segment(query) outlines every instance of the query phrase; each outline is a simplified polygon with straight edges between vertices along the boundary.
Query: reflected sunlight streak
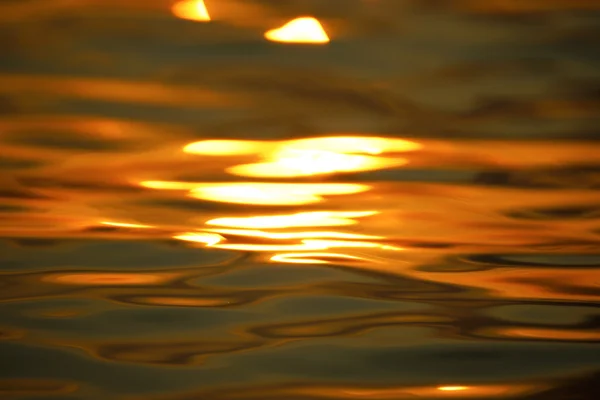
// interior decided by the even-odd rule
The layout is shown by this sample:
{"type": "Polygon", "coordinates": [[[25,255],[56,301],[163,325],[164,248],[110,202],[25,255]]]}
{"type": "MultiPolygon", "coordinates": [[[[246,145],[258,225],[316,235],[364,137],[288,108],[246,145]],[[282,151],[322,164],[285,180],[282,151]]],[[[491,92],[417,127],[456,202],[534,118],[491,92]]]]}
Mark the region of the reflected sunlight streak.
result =
{"type": "Polygon", "coordinates": [[[189,20],[206,22],[211,20],[210,16],[206,7],[203,0],[183,0],[174,4],[171,9],[174,15],[180,18],[189,20]]]}
{"type": "Polygon", "coordinates": [[[301,17],[293,20],[278,28],[267,31],[264,36],[267,40],[276,42],[291,43],[302,43],[321,44],[328,43],[330,40],[327,34],[318,20],[312,17],[301,17]]]}
{"type": "Polygon", "coordinates": [[[279,153],[274,161],[262,163],[240,165],[228,168],[226,171],[235,175],[255,177],[290,177],[307,176],[340,172],[356,172],[374,170],[405,165],[408,161],[397,158],[385,158],[369,156],[344,154],[330,151],[290,149],[279,153]]]}
{"type": "Polygon", "coordinates": [[[320,253],[308,252],[303,253],[286,253],[274,255],[270,259],[271,261],[284,263],[307,264],[328,264],[332,262],[318,258],[323,258],[342,259],[350,261],[363,260],[367,260],[360,257],[345,254],[324,252],[320,253]]]}
{"type": "Polygon", "coordinates": [[[283,228],[298,227],[321,226],[335,226],[352,225],[358,223],[353,219],[363,217],[374,215],[378,213],[377,211],[343,212],[321,211],[316,212],[307,212],[285,215],[257,216],[252,217],[226,218],[219,218],[210,220],[206,222],[207,225],[239,228],[283,228]]]}
{"type": "Polygon", "coordinates": [[[189,190],[192,197],[204,200],[239,204],[260,205],[298,205],[316,203],[324,200],[322,196],[333,195],[354,194],[369,190],[370,186],[363,184],[346,184],[342,183],[320,184],[265,183],[255,182],[209,183],[172,182],[166,181],[144,181],[139,184],[147,188],[163,190],[189,190]]]}
{"type": "Polygon", "coordinates": [[[221,156],[242,155],[258,153],[264,151],[265,143],[260,141],[232,140],[203,140],[205,141],[192,142],[183,147],[183,152],[191,154],[217,156],[221,156]]]}
{"type": "Polygon", "coordinates": [[[437,388],[437,389],[441,391],[462,391],[470,389],[468,388],[470,387],[462,386],[441,386],[437,388]]]}
{"type": "Polygon", "coordinates": [[[186,241],[201,243],[205,244],[207,246],[213,246],[222,241],[224,237],[218,234],[212,233],[186,233],[174,236],[175,239],[186,241]]]}
{"type": "Polygon", "coordinates": [[[382,157],[378,155],[385,153],[409,152],[420,149],[422,145],[408,140],[377,137],[345,136],[330,136],[281,141],[214,140],[208,140],[189,143],[183,147],[183,152],[196,155],[225,156],[256,155],[262,158],[262,162],[237,165],[227,168],[226,172],[239,176],[262,177],[298,177],[341,172],[356,172],[376,170],[401,166],[408,163],[407,159],[394,156],[382,157]]]}
{"type": "Polygon", "coordinates": [[[222,234],[238,236],[243,236],[272,239],[294,239],[317,238],[348,239],[382,239],[385,237],[379,236],[355,234],[351,233],[324,231],[291,232],[268,232],[259,230],[237,229],[204,229],[207,231],[222,234]]]}

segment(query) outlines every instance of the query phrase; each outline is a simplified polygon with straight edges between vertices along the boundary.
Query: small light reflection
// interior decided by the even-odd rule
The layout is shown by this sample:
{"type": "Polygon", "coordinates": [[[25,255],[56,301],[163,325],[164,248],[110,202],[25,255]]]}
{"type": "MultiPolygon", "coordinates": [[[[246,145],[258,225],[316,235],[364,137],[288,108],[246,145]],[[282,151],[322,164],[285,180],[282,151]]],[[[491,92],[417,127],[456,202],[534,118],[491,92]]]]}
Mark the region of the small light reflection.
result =
{"type": "MultiPolygon", "coordinates": [[[[306,239],[301,241],[307,245],[324,246],[327,248],[380,248],[384,247],[381,244],[373,242],[340,240],[318,240],[306,239]]],[[[388,248],[394,248],[391,246],[384,246],[388,248]]]]}
{"type": "Polygon", "coordinates": [[[352,225],[358,223],[353,219],[378,214],[374,211],[342,212],[326,211],[320,211],[316,212],[304,212],[295,214],[230,218],[220,218],[209,220],[206,225],[240,228],[260,228],[258,229],[273,228],[307,227],[318,226],[335,226],[352,225]]]}
{"type": "Polygon", "coordinates": [[[323,244],[309,244],[305,243],[297,244],[245,244],[228,244],[216,245],[213,247],[228,250],[250,251],[257,252],[266,252],[289,251],[301,251],[324,250],[328,248],[323,244]]]}
{"type": "Polygon", "coordinates": [[[184,233],[179,235],[174,236],[174,238],[180,240],[193,242],[202,243],[208,246],[213,246],[225,239],[221,235],[213,233],[184,233]]]}
{"type": "Polygon", "coordinates": [[[334,259],[343,260],[348,260],[352,261],[357,260],[366,260],[363,258],[345,254],[325,252],[304,252],[302,253],[286,253],[274,255],[270,259],[271,261],[284,263],[307,264],[328,264],[332,262],[326,259],[336,260],[334,259]]]}
{"type": "Polygon", "coordinates": [[[258,153],[264,151],[265,143],[258,141],[232,140],[205,140],[191,143],[183,147],[183,152],[191,154],[217,156],[221,156],[242,155],[258,153]]]}
{"type": "Polygon", "coordinates": [[[265,38],[270,41],[288,43],[306,43],[321,44],[328,43],[330,40],[327,34],[318,20],[312,17],[301,17],[293,20],[278,28],[270,30],[265,33],[265,38]]]}
{"type": "Polygon", "coordinates": [[[470,388],[466,386],[441,386],[437,388],[437,389],[441,391],[462,391],[467,390],[470,388]]]}
{"type": "Polygon", "coordinates": [[[174,15],[180,18],[185,19],[196,21],[210,21],[211,19],[205,4],[203,0],[183,0],[179,1],[172,6],[172,11],[174,15]]]}

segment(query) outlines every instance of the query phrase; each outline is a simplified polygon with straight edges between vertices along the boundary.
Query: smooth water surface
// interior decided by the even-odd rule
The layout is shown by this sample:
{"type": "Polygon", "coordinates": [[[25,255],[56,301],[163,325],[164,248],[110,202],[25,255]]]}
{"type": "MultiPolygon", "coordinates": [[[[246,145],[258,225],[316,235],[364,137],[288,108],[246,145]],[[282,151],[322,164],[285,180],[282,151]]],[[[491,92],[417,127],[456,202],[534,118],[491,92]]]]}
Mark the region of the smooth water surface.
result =
{"type": "Polygon", "coordinates": [[[0,399],[126,400],[491,399],[600,399],[600,145],[600,3],[592,0],[206,0],[199,18],[165,0],[3,0],[0,4],[0,399]],[[303,28],[321,43],[290,43],[268,39],[288,22],[307,15],[316,18],[303,28]]]}

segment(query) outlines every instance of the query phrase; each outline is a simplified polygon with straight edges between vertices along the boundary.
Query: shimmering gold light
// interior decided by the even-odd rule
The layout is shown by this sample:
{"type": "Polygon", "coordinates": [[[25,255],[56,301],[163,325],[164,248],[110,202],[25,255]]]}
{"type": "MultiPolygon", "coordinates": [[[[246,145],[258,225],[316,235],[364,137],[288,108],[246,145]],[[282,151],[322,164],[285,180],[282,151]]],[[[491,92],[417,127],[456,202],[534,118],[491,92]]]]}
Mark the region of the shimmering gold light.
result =
{"type": "Polygon", "coordinates": [[[297,244],[255,244],[233,243],[231,244],[222,244],[216,245],[213,247],[228,250],[250,251],[259,252],[267,252],[290,251],[303,251],[324,250],[328,248],[322,244],[309,244],[305,243],[297,244]]]}
{"type": "Polygon", "coordinates": [[[250,229],[257,228],[261,229],[270,228],[311,227],[309,226],[339,226],[357,224],[354,218],[358,218],[377,214],[377,211],[342,212],[326,211],[320,211],[316,212],[307,212],[284,215],[277,215],[246,217],[230,218],[220,218],[211,220],[206,223],[207,225],[250,229]]]}
{"type": "Polygon", "coordinates": [[[191,190],[200,187],[203,183],[182,182],[174,181],[142,181],[140,184],[141,186],[152,189],[165,190],[191,190]]]}
{"type": "Polygon", "coordinates": [[[309,239],[305,239],[301,241],[307,245],[322,246],[327,249],[332,248],[382,248],[381,244],[374,242],[359,241],[349,240],[339,240],[309,239]]]}
{"type": "Polygon", "coordinates": [[[192,233],[185,233],[178,235],[174,236],[174,238],[180,240],[193,242],[202,243],[208,246],[213,246],[220,242],[224,239],[221,235],[213,233],[196,233],[190,232],[192,233]]]}
{"type": "Polygon", "coordinates": [[[207,231],[229,235],[254,237],[272,239],[285,239],[283,240],[296,239],[324,238],[357,240],[366,239],[384,239],[381,236],[367,235],[348,233],[327,231],[311,231],[289,232],[268,232],[260,230],[238,229],[204,229],[207,231]]]}
{"type": "Polygon", "coordinates": [[[367,154],[376,155],[388,152],[406,152],[420,149],[422,146],[418,143],[402,139],[379,137],[351,136],[330,136],[328,137],[318,137],[293,140],[286,143],[289,148],[310,150],[313,149],[319,149],[325,151],[330,151],[349,154],[367,154]]]}
{"type": "Polygon", "coordinates": [[[312,17],[301,17],[293,20],[278,28],[270,30],[265,33],[265,38],[271,41],[289,43],[304,43],[323,44],[329,42],[329,37],[318,20],[312,17]]]}
{"type": "Polygon", "coordinates": [[[355,172],[375,170],[400,166],[407,163],[406,158],[378,156],[383,153],[412,151],[421,148],[420,144],[402,139],[375,137],[349,136],[331,136],[282,141],[213,140],[209,140],[194,142],[184,146],[183,151],[192,154],[218,156],[255,155],[262,157],[262,162],[232,166],[225,170],[229,173],[240,176],[263,177],[295,177],[344,172],[355,172]]]}
{"type": "Polygon", "coordinates": [[[441,391],[462,391],[467,390],[470,388],[466,386],[441,386],[437,388],[437,389],[441,391]]]}
{"type": "Polygon", "coordinates": [[[207,140],[190,143],[183,148],[184,152],[192,154],[218,156],[222,156],[241,155],[258,153],[264,151],[265,147],[265,143],[260,141],[230,140],[207,140]]]}
{"type": "Polygon", "coordinates": [[[185,19],[197,21],[210,21],[211,19],[203,0],[182,0],[175,3],[172,7],[172,11],[174,15],[180,18],[185,19]]]}
{"type": "Polygon", "coordinates": [[[316,203],[324,200],[323,196],[332,195],[353,194],[369,190],[370,186],[363,184],[345,184],[341,183],[319,184],[268,183],[252,182],[228,183],[203,183],[168,181],[142,181],[140,185],[147,188],[162,190],[183,190],[190,191],[189,196],[205,200],[230,203],[264,205],[296,205],[316,203]]]}
{"type": "Polygon", "coordinates": [[[316,150],[285,149],[276,155],[276,159],[269,162],[240,165],[226,169],[230,173],[241,176],[264,177],[290,177],[307,176],[340,172],[352,172],[382,169],[406,164],[406,160],[359,155],[342,154],[330,151],[316,150]]]}
{"type": "Polygon", "coordinates": [[[263,183],[245,182],[243,183],[228,183],[202,184],[191,190],[190,195],[200,199],[221,202],[244,204],[269,205],[297,205],[315,203],[322,201],[324,195],[336,195],[358,193],[368,190],[370,186],[359,184],[302,184],[280,183],[263,183]]]}
{"type": "Polygon", "coordinates": [[[360,257],[344,254],[325,252],[303,252],[301,253],[288,253],[278,254],[271,257],[270,260],[276,262],[303,264],[328,264],[332,262],[322,259],[326,258],[352,260],[366,260],[360,257]]]}

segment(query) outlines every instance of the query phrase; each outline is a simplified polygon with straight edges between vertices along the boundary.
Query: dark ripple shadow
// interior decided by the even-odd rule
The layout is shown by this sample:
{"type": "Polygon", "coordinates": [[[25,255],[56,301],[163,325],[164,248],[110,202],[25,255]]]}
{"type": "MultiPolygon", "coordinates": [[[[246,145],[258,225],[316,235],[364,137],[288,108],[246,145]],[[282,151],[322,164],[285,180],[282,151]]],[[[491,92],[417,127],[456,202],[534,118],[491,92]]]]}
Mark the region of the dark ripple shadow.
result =
{"type": "Polygon", "coordinates": [[[279,339],[289,339],[323,337],[336,337],[359,334],[371,329],[393,325],[407,325],[413,327],[435,327],[441,324],[451,323],[451,319],[443,315],[432,315],[402,312],[404,313],[393,313],[371,314],[363,316],[355,315],[344,318],[337,318],[322,320],[314,320],[254,327],[247,330],[251,334],[264,338],[279,339]]]}
{"type": "Polygon", "coordinates": [[[474,255],[460,258],[456,260],[459,263],[478,266],[482,268],[527,267],[532,268],[566,268],[570,267],[587,268],[600,268],[600,254],[541,254],[486,254],[474,255]]]}
{"type": "Polygon", "coordinates": [[[534,189],[587,189],[594,190],[600,188],[600,166],[594,165],[585,165],[581,166],[572,166],[549,169],[545,169],[515,172],[511,171],[495,171],[482,173],[475,178],[475,183],[482,185],[499,186],[534,189]]]}
{"type": "Polygon", "coordinates": [[[260,347],[265,343],[258,341],[214,341],[204,340],[181,342],[173,341],[166,343],[155,342],[143,343],[120,343],[100,344],[93,348],[87,350],[92,352],[94,357],[106,360],[121,362],[149,364],[176,365],[194,365],[204,363],[205,359],[210,356],[217,356],[221,354],[237,353],[260,347]]]}
{"type": "Polygon", "coordinates": [[[527,209],[523,210],[516,210],[506,211],[504,214],[512,218],[526,220],[537,220],[541,221],[548,220],[585,220],[600,219],[600,206],[593,204],[589,204],[587,205],[572,205],[559,207],[527,209]]]}

